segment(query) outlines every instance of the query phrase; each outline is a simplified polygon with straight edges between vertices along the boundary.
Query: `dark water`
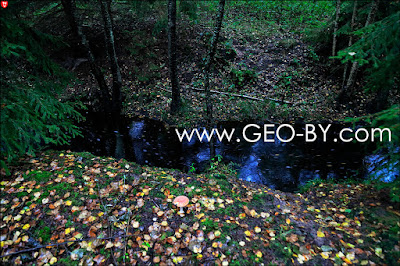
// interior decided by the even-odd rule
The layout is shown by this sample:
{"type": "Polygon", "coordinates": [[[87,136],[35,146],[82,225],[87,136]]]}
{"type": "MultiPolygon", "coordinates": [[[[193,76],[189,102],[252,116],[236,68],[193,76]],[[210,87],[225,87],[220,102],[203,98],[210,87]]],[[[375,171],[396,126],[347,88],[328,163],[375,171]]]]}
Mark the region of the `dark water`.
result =
{"type": "MultiPolygon", "coordinates": [[[[245,180],[265,184],[272,188],[288,191],[296,191],[299,185],[316,178],[328,178],[341,179],[349,177],[356,177],[363,178],[373,171],[373,164],[381,158],[377,155],[372,155],[373,147],[363,144],[334,142],[333,139],[345,125],[332,125],[327,136],[328,141],[323,143],[321,133],[317,141],[310,143],[306,143],[303,137],[297,137],[287,144],[276,138],[274,143],[267,143],[260,141],[253,143],[243,141],[239,142],[215,142],[216,154],[222,156],[223,161],[235,163],[239,173],[239,177],[245,180]]],[[[84,138],[74,140],[70,148],[75,151],[88,151],[98,155],[112,156],[147,165],[179,169],[187,172],[192,165],[198,172],[209,167],[210,153],[209,143],[200,141],[196,138],[189,142],[185,140],[181,143],[178,138],[174,128],[167,128],[161,123],[155,120],[141,119],[132,120],[122,119],[118,131],[107,130],[103,120],[99,117],[91,115],[83,128],[84,138]]],[[[229,130],[234,127],[241,135],[243,127],[250,123],[227,123],[218,124],[218,128],[229,130]]],[[[296,133],[301,131],[304,125],[299,124],[295,125],[296,133]]],[[[290,135],[282,131],[280,135],[284,138],[290,135]]],[[[256,131],[262,132],[262,129],[256,131]]]]}

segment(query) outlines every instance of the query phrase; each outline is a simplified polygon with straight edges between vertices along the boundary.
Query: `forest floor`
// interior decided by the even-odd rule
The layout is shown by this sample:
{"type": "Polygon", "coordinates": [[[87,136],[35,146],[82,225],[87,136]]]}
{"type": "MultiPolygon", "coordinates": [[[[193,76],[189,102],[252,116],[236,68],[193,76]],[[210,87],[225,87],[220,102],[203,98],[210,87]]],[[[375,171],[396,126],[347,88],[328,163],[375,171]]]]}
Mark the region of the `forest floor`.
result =
{"type": "MultiPolygon", "coordinates": [[[[34,157],[24,158],[12,169],[13,175],[0,182],[0,206],[2,223],[0,227],[0,259],[3,264],[16,264],[105,265],[131,264],[147,265],[151,263],[162,265],[182,264],[187,265],[257,265],[261,263],[321,265],[371,265],[380,264],[394,265],[400,263],[399,224],[399,205],[391,205],[388,191],[376,189],[375,185],[319,183],[304,189],[301,194],[287,193],[238,179],[236,171],[223,164],[212,163],[209,170],[202,174],[186,173],[176,170],[144,166],[122,160],[66,151],[47,151],[34,157]],[[191,199],[182,216],[172,201],[180,194],[191,199]]],[[[214,115],[216,121],[270,120],[276,122],[303,119],[307,121],[330,121],[366,114],[371,97],[359,92],[344,106],[338,106],[335,100],[341,83],[338,73],[329,73],[327,65],[305,40],[301,31],[242,14],[238,8],[228,8],[213,77],[213,90],[229,94],[213,93],[214,115]],[[254,99],[246,99],[236,95],[245,95],[254,99]]],[[[180,113],[170,115],[170,97],[167,64],[167,39],[162,20],[150,19],[138,21],[134,12],[124,12],[127,3],[117,2],[114,19],[117,50],[123,77],[125,101],[124,112],[126,116],[145,116],[180,126],[204,124],[204,104],[202,62],[207,53],[212,23],[210,14],[199,14],[200,23],[191,23],[184,17],[179,19],[179,65],[183,107],[180,113]]],[[[39,24],[53,27],[42,31],[63,37],[68,45],[62,49],[57,48],[52,57],[59,63],[75,73],[78,79],[69,88],[65,96],[96,107],[95,92],[96,85],[86,61],[71,68],[65,63],[84,57],[67,27],[58,25],[68,25],[60,9],[45,17],[39,24]]],[[[97,10],[86,8],[82,17],[86,19],[85,28],[99,64],[107,71],[101,20],[97,10]]],[[[107,81],[111,84],[111,77],[107,74],[107,81]]]]}
{"type": "Polygon", "coordinates": [[[203,174],[185,173],[175,170],[149,167],[111,158],[96,157],[88,153],[59,152],[48,151],[35,157],[22,159],[12,178],[0,182],[1,234],[1,263],[15,265],[24,263],[75,265],[79,262],[83,265],[136,264],[143,265],[151,263],[162,265],[180,264],[189,265],[247,265],[265,263],[277,264],[338,265],[394,265],[400,263],[399,228],[399,206],[390,205],[387,190],[378,191],[372,185],[320,183],[305,189],[302,194],[283,193],[261,185],[237,179],[235,171],[224,165],[214,163],[209,171],[203,174]],[[179,195],[186,195],[191,200],[182,215],[172,201],[179,195]]]}
{"type": "MultiPolygon", "coordinates": [[[[367,113],[369,103],[374,96],[357,91],[345,105],[340,105],[336,101],[341,85],[340,70],[330,74],[326,55],[321,58],[305,39],[303,25],[285,26],[250,14],[254,11],[231,7],[227,9],[211,82],[213,92],[212,97],[215,122],[252,120],[280,122],[298,120],[311,121],[339,121],[347,117],[360,116],[367,113]]],[[[216,14],[204,8],[196,24],[185,16],[180,17],[178,23],[178,64],[182,103],[182,110],[176,114],[170,114],[171,93],[168,76],[167,39],[162,18],[157,19],[157,14],[148,15],[147,19],[139,19],[135,13],[123,12],[124,4],[115,4],[115,13],[120,15],[114,17],[117,52],[122,73],[123,93],[125,97],[124,112],[126,116],[145,116],[163,121],[170,125],[187,126],[203,125],[205,120],[205,97],[204,92],[203,63],[209,49],[213,21],[208,19],[216,14]]],[[[86,104],[96,107],[95,92],[97,85],[86,62],[78,65],[73,71],[79,79],[66,91],[67,98],[81,98],[86,104]]],[[[87,9],[82,16],[93,18],[89,21],[85,21],[88,37],[100,65],[109,73],[102,32],[101,20],[95,10],[87,9]]],[[[69,60],[75,60],[83,55],[76,52],[76,43],[67,27],[53,27],[49,33],[63,37],[70,45],[54,53],[54,59],[62,65],[69,60]]],[[[56,23],[66,22],[61,12],[46,18],[56,23]]],[[[112,83],[112,76],[107,74],[107,82],[112,83]]]]}

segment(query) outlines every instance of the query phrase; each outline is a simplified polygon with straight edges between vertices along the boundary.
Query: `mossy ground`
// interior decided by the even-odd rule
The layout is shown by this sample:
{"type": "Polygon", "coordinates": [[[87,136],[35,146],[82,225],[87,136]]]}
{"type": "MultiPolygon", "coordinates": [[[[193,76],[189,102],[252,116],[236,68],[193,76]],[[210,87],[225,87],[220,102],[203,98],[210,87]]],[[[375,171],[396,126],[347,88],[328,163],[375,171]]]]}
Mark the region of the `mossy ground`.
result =
{"type": "Polygon", "coordinates": [[[146,264],[150,262],[161,265],[187,263],[244,265],[266,263],[279,265],[306,263],[311,265],[320,264],[399,264],[399,215],[398,206],[391,206],[387,197],[382,191],[376,191],[372,185],[319,183],[310,187],[301,194],[283,193],[261,185],[238,180],[233,169],[216,161],[211,170],[203,174],[184,173],[180,171],[142,166],[122,160],[94,156],[88,153],[56,152],[48,151],[35,158],[27,158],[15,171],[11,179],[2,181],[0,186],[2,222],[1,233],[1,259],[3,263],[15,264],[24,263],[73,265],[79,262],[89,264],[146,264]],[[190,197],[190,202],[182,217],[172,201],[178,194],[190,197]]]}

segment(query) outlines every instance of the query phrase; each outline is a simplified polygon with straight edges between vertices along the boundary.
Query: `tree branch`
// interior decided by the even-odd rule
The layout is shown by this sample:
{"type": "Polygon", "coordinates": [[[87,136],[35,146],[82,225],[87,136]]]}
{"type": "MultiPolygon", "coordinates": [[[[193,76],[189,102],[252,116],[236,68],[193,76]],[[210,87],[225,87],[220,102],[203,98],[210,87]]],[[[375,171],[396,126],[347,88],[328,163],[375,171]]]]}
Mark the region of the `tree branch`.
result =
{"type": "Polygon", "coordinates": [[[117,235],[119,236],[115,236],[103,238],[88,238],[75,240],[65,241],[60,243],[44,245],[19,251],[3,255],[0,256],[0,260],[2,258],[20,254],[37,250],[43,248],[54,247],[63,245],[69,243],[73,243],[87,241],[99,239],[97,240],[107,240],[119,238],[127,237],[127,235],[117,235]]]}

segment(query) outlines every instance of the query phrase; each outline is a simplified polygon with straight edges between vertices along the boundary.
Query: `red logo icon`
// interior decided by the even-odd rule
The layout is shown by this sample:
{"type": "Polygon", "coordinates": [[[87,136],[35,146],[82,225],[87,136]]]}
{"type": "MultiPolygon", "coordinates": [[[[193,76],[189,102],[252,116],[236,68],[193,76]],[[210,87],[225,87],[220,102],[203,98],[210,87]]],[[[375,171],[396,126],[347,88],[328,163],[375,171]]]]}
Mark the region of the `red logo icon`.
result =
{"type": "Polygon", "coordinates": [[[1,1],[1,5],[4,9],[5,8],[8,6],[8,1],[1,1]]]}

